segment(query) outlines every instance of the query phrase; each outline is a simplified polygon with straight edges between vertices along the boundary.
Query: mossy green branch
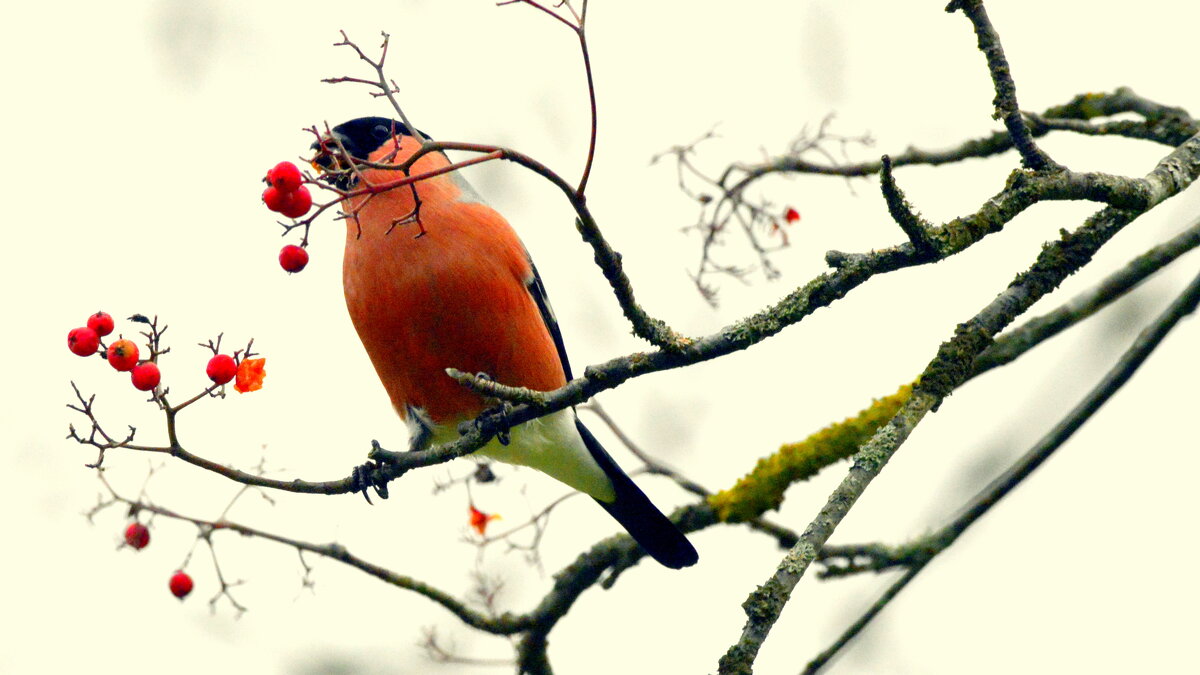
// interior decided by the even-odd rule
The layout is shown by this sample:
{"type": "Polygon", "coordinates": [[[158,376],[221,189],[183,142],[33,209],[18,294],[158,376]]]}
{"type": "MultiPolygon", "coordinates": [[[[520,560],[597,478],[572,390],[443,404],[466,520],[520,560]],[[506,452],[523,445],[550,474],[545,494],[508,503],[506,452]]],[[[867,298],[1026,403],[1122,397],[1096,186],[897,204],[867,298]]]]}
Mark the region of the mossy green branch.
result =
{"type": "Polygon", "coordinates": [[[801,441],[782,445],[775,453],[759,460],[754,469],[730,488],[710,496],[708,502],[723,522],[739,522],[758,517],[768,510],[780,508],[785,492],[793,483],[808,479],[824,467],[854,455],[860,445],[869,440],[878,428],[892,418],[911,395],[913,385],[905,384],[895,394],[873,401],[872,405],[852,417],[824,428],[801,441]]]}

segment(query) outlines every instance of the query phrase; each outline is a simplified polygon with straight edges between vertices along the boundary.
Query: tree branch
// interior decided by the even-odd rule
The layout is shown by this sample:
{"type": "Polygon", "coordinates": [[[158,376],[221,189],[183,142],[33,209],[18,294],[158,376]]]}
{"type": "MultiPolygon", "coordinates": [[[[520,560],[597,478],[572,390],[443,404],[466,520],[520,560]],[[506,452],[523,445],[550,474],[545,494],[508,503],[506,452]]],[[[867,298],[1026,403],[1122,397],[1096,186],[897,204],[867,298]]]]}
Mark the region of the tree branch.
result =
{"type": "Polygon", "coordinates": [[[1017,100],[1015,83],[998,35],[989,18],[981,0],[953,0],[946,8],[946,12],[962,11],[972,23],[977,37],[978,48],[985,56],[996,93],[994,103],[996,110],[994,116],[1002,120],[1016,148],[1021,155],[1024,166],[1035,171],[1057,171],[1063,168],[1036,145],[1022,117],[1017,100]]]}
{"type": "MultiPolygon", "coordinates": [[[[1031,132],[1036,138],[1058,129],[1088,135],[1116,135],[1137,138],[1177,147],[1200,130],[1200,126],[1183,109],[1166,106],[1138,96],[1123,86],[1110,94],[1089,94],[1077,96],[1068,103],[1050,108],[1040,114],[1024,113],[1031,119],[1045,123],[1035,123],[1031,132]],[[1131,111],[1145,117],[1146,122],[1092,124],[1088,121],[1097,117],[1121,114],[1131,111]]],[[[837,165],[808,162],[788,154],[761,163],[732,165],[726,172],[730,177],[734,168],[743,176],[727,189],[731,191],[744,190],[751,183],[765,176],[778,172],[855,177],[866,177],[880,172],[883,163],[878,160],[837,165]]],[[[966,141],[952,148],[941,150],[909,148],[901,153],[888,153],[894,168],[913,165],[938,166],[973,158],[985,158],[1003,153],[1014,147],[1011,135],[1006,131],[966,141]]]]}
{"type": "Polygon", "coordinates": [[[1020,326],[1003,334],[975,360],[973,378],[989,370],[1011,362],[1037,344],[1052,337],[1092,315],[1137,287],[1140,283],[1184,254],[1200,246],[1200,219],[1196,219],[1192,225],[1168,241],[1149,250],[1133,259],[1122,268],[1092,288],[1078,295],[1049,313],[1030,319],[1020,326]]]}
{"type": "MultiPolygon", "coordinates": [[[[908,567],[905,574],[899,579],[827,649],[812,660],[803,672],[807,675],[815,673],[865,628],[933,558],[953,544],[966,530],[1015,488],[1054,453],[1128,381],[1182,318],[1194,312],[1200,302],[1200,275],[1198,275],[1170,305],[1165,311],[1141,332],[1136,340],[1094,388],[1049,432],[1007,470],[972,499],[959,515],[935,534],[922,538],[918,545],[901,547],[900,555],[888,556],[884,547],[874,546],[868,548],[886,552],[869,565],[838,574],[867,570],[878,571],[900,565],[908,567]],[[920,551],[918,556],[911,555],[911,551],[920,551]]],[[[835,556],[853,556],[853,550],[863,547],[828,547],[820,553],[822,559],[835,556]]]]}
{"type": "MultiPolygon", "coordinates": [[[[919,378],[912,396],[898,414],[862,447],[847,475],[768,580],[749,595],[743,606],[748,617],[740,637],[719,661],[721,675],[750,673],[757,653],[803,575],[838,524],[923,417],[968,378],[975,360],[992,342],[996,334],[1066,278],[1088,263],[1097,250],[1142,212],[1108,206],[1091,216],[1080,228],[1045,246],[1029,270],[1018,275],[1011,284],[980,312],[956,329],[954,337],[943,345],[919,378]]],[[[1147,199],[1145,210],[1187,187],[1200,173],[1200,136],[1195,136],[1161,161],[1143,181],[1147,199]]]]}

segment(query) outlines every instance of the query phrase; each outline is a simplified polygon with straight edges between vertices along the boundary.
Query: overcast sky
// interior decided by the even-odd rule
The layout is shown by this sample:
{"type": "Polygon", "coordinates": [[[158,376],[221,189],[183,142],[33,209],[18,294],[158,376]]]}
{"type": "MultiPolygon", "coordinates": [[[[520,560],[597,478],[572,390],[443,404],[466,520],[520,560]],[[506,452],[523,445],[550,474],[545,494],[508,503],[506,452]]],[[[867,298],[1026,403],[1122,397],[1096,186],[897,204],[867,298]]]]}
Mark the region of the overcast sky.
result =
{"type": "MultiPolygon", "coordinates": [[[[390,71],[413,123],[438,139],[508,144],[571,177],[578,176],[587,145],[586,91],[574,36],[535,11],[477,0],[334,2],[133,1],[22,3],[1,46],[7,80],[4,263],[7,375],[0,412],[5,530],[0,672],[184,673],[459,672],[430,665],[415,645],[430,625],[468,657],[510,658],[507,642],[473,634],[438,606],[337,564],[315,560],[311,592],[293,550],[229,535],[217,539],[218,562],[249,612],[239,619],[225,601],[207,610],[217,579],[204,547],[187,564],[198,586],[183,605],[167,594],[167,579],[189,553],[195,529],[158,519],[146,551],[117,550],[127,515],[113,508],[84,519],[102,491],[88,450],[65,440],[73,379],[115,432],[133,424],[146,443],[163,442],[160,416],[120,375],[67,353],[63,337],[95,310],[156,315],[170,325],[163,380],[180,396],[204,386],[202,343],[222,331],[233,346],[253,338],[269,370],[263,391],[200,403],[179,421],[184,445],[208,458],[247,469],[264,458],[276,478],[339,479],[363,459],[372,438],[399,449],[407,438],[348,323],[340,292],[342,224],[328,220],[314,228],[309,269],[288,277],[275,264],[280,229],[259,202],[261,174],[279,160],[300,157],[312,140],[301,128],[390,111],[359,86],[320,84],[321,77],[370,75],[348,50],[331,47],[341,28],[371,50],[391,32],[390,71]]],[[[600,143],[588,199],[648,310],[689,335],[707,334],[775,300],[822,271],[824,251],[881,248],[902,241],[872,181],[807,177],[763,182],[763,196],[803,213],[789,248],[775,257],[782,279],[722,280],[718,309],[700,299],[687,275],[699,257],[699,241],[679,232],[696,218],[667,164],[649,165],[651,155],[718,129],[696,160],[708,170],[781,152],[800,129],[836,112],[835,132],[875,137],[874,147],[849,149],[857,161],[914,147],[942,148],[992,132],[990,83],[968,22],[936,2],[592,2],[589,28],[600,109],[600,143]]],[[[1190,657],[1200,587],[1189,565],[1195,546],[1197,323],[1184,321],[1135,379],[1048,464],[925,572],[830,672],[953,673],[1177,671],[1190,657]]],[[[978,247],[941,264],[886,276],[742,355],[634,381],[600,399],[638,443],[713,490],[727,486],[775,447],[850,415],[916,376],[958,324],[979,310],[1062,229],[1078,226],[1094,204],[1039,204],[978,247]]],[[[900,542],[932,529],[1051,426],[1100,377],[1141,328],[1198,270],[1194,253],[1082,328],[965,387],[927,418],[836,533],[833,542],[900,542]]],[[[549,638],[558,673],[712,672],[745,620],[739,605],[782,556],[766,538],[738,527],[694,534],[701,564],[679,573],[643,563],[610,591],[590,590],[549,638]]],[[[1105,12],[1096,2],[990,3],[1026,110],[1043,110],[1081,93],[1125,87],[1200,115],[1194,79],[1196,7],[1189,3],[1148,0],[1105,12]]],[[[477,551],[466,542],[466,496],[461,486],[434,495],[433,486],[471,470],[465,462],[413,473],[392,486],[391,500],[369,509],[360,498],[244,494],[229,518],[317,543],[338,541],[367,559],[464,595],[477,551]]],[[[645,347],[631,334],[556,190],[511,165],[470,168],[466,176],[519,230],[546,280],[576,369],[645,347]]],[[[796,673],[887,586],[887,576],[802,584],[760,655],[757,673],[796,673]]],[[[615,525],[588,501],[576,498],[556,512],[543,549],[544,572],[494,546],[480,567],[505,581],[501,608],[526,611],[578,551],[615,531],[615,525]]],[[[199,517],[217,518],[238,487],[190,467],[130,452],[112,452],[106,476],[117,489],[199,517]]],[[[897,173],[912,202],[934,222],[971,212],[998,190],[1017,159],[1005,157],[897,173]]],[[[1186,225],[1198,210],[1191,192],[1141,218],[1035,312],[1046,311],[1186,225]]],[[[1145,142],[1053,136],[1042,145],[1071,168],[1142,176],[1168,151],[1145,142]]],[[[513,525],[563,491],[539,474],[503,469],[500,483],[473,489],[476,503],[513,525]]],[[[776,521],[801,531],[844,473],[843,464],[792,490],[776,521]]],[[[659,479],[638,480],[664,509],[689,497],[659,479]]],[[[626,467],[635,461],[593,420],[591,424],[626,467]]],[[[733,240],[729,260],[749,261],[733,240]]]]}

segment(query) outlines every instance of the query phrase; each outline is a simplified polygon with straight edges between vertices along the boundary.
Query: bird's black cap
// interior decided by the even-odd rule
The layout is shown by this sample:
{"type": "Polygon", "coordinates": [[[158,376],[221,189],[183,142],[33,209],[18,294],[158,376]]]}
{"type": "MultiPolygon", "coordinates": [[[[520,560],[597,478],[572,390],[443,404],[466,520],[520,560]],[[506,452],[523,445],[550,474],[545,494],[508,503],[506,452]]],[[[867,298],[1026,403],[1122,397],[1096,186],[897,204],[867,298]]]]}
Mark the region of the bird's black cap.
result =
{"type": "MultiPolygon", "coordinates": [[[[409,136],[413,135],[409,128],[402,122],[382,117],[373,116],[354,119],[335,126],[332,131],[349,154],[356,159],[365,159],[394,135],[409,136]]],[[[313,149],[321,149],[321,142],[317,141],[312,145],[313,149]]],[[[429,139],[429,135],[419,132],[425,139],[429,139]]]]}

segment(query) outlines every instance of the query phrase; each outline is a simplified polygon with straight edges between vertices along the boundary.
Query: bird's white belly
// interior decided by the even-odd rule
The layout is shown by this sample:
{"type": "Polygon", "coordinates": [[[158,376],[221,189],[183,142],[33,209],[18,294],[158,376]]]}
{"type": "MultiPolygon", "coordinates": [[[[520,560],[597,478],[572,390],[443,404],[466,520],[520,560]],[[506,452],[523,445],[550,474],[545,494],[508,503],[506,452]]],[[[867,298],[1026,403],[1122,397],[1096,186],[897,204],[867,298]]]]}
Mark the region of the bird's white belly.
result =
{"type": "MultiPolygon", "coordinates": [[[[575,426],[574,411],[562,410],[515,427],[509,433],[509,443],[505,446],[495,438],[475,453],[497,461],[534,468],[578,490],[603,501],[610,502],[616,498],[611,483],[601,468],[591,456],[575,426]]],[[[434,445],[455,441],[459,436],[457,429],[449,425],[435,426],[431,440],[434,445]]]]}

